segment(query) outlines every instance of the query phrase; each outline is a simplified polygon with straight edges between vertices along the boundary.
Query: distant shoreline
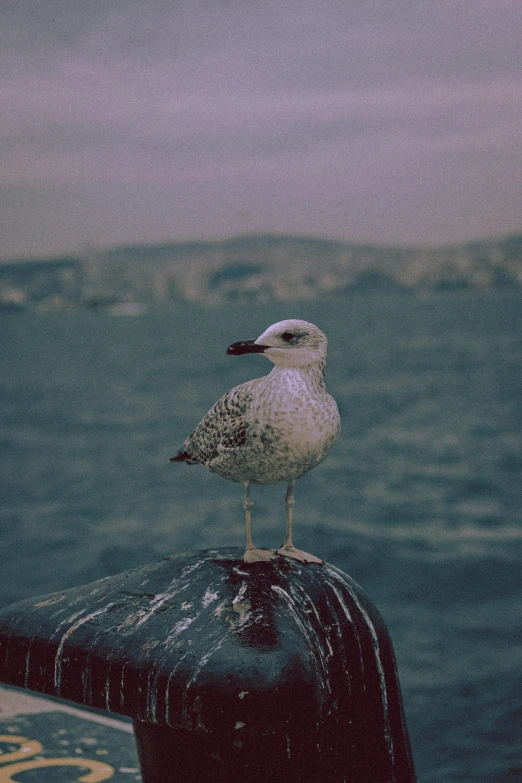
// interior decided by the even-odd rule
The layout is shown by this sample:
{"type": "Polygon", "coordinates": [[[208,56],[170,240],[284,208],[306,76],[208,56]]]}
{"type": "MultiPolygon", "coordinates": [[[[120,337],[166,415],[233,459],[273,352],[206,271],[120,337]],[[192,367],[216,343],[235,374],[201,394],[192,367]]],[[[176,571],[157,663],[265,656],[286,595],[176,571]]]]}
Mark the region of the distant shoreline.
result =
{"type": "Polygon", "coordinates": [[[0,308],[14,310],[35,307],[46,310],[69,309],[75,307],[108,308],[126,304],[128,310],[157,302],[200,302],[204,304],[245,301],[326,300],[354,294],[412,293],[419,294],[472,290],[496,291],[522,288],[522,238],[521,234],[503,238],[428,248],[403,247],[344,243],[333,240],[293,236],[247,235],[220,241],[197,241],[125,246],[106,250],[89,250],[74,256],[0,262],[0,308]]]}

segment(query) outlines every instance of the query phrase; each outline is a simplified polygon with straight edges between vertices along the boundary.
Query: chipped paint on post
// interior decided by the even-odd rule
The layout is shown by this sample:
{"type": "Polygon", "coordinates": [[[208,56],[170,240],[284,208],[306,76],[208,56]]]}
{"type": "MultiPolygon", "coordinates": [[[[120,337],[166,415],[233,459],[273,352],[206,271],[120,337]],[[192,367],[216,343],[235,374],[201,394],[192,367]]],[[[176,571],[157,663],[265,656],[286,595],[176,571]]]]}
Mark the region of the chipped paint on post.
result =
{"type": "Polygon", "coordinates": [[[246,565],[237,550],[213,550],[168,558],[91,584],[0,610],[0,681],[130,716],[134,719],[145,783],[165,783],[209,779],[243,780],[247,768],[249,783],[278,781],[284,777],[333,783],[412,783],[415,779],[391,644],[381,617],[356,583],[333,566],[306,565],[286,559],[246,565]]]}

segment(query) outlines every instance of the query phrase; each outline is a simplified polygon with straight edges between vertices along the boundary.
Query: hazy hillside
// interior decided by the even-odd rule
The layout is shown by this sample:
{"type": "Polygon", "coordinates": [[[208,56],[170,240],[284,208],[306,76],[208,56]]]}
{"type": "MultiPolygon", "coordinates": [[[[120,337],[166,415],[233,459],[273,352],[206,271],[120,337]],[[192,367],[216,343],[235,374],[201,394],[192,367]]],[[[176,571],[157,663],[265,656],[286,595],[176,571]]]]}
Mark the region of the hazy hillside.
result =
{"type": "Polygon", "coordinates": [[[354,244],[304,237],[260,235],[235,237],[224,241],[207,242],[203,241],[127,246],[105,250],[90,250],[76,257],[22,260],[0,263],[0,304],[4,307],[19,308],[33,305],[45,309],[79,306],[106,306],[119,302],[179,301],[186,300],[210,303],[236,299],[255,300],[326,298],[344,295],[369,295],[374,293],[439,291],[472,288],[484,289],[515,288],[522,286],[522,235],[493,240],[446,246],[431,249],[354,244]]]}

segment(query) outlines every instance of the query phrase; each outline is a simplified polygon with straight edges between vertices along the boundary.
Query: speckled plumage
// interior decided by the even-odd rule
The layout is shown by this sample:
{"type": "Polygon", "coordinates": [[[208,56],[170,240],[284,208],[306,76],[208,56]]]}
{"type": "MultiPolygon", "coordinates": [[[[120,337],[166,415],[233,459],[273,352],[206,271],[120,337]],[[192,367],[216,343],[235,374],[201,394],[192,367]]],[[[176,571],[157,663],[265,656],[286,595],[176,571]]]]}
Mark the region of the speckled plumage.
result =
{"type": "Polygon", "coordinates": [[[258,339],[230,345],[229,353],[263,352],[276,366],[266,376],[249,381],[233,388],[217,401],[187,439],[174,461],[203,464],[210,470],[229,480],[249,484],[291,483],[325,459],[338,436],[341,423],[336,403],[326,390],[324,377],[326,361],[327,339],[314,324],[293,319],[277,323],[267,329],[258,339]]]}

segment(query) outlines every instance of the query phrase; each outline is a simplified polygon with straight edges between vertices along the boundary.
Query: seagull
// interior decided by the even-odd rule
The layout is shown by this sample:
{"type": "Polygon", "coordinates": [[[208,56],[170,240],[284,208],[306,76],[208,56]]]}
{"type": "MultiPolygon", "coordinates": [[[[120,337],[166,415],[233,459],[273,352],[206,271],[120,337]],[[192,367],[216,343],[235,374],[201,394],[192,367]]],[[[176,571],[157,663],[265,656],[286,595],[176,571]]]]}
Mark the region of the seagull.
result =
{"type": "Polygon", "coordinates": [[[227,480],[243,483],[246,530],[246,546],[243,560],[249,563],[274,559],[279,555],[305,563],[323,563],[320,559],[295,547],[292,540],[292,528],[295,480],[324,460],[337,439],[340,429],[340,419],[336,401],[326,392],[325,377],[327,338],[316,325],[302,320],[291,319],[272,324],[258,338],[235,342],[226,349],[229,356],[260,352],[275,365],[269,374],[236,386],[218,400],[188,437],[179,452],[169,461],[203,465],[227,480]],[[249,484],[273,484],[287,483],[286,500],[286,533],[283,545],[276,551],[256,548],[252,542],[251,522],[252,502],[249,492],[249,484]]]}

